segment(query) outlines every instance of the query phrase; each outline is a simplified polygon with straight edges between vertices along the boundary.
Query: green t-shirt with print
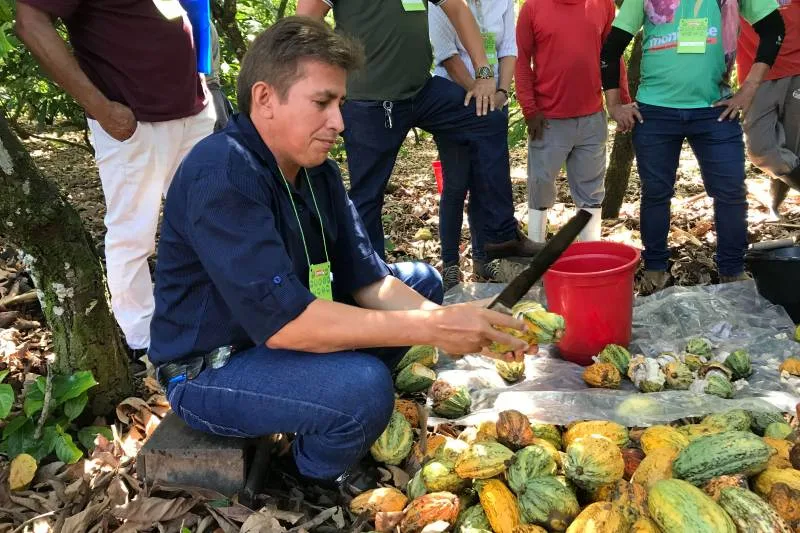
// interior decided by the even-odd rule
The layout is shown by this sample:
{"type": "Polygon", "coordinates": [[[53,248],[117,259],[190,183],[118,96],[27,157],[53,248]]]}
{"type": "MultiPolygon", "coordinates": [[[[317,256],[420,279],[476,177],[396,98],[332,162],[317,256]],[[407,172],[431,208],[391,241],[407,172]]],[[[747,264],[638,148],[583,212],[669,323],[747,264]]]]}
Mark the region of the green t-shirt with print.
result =
{"type": "MultiPolygon", "coordinates": [[[[708,107],[728,94],[726,56],[723,44],[723,23],[718,0],[625,0],[612,25],[635,35],[643,26],[643,54],[641,68],[641,79],[636,98],[640,102],[652,105],[684,109],[708,107]],[[708,34],[704,53],[678,53],[678,29],[682,18],[708,19],[708,34]]],[[[777,8],[776,0],[739,0],[739,13],[752,24],[760,20],[777,8]]],[[[727,66],[732,64],[734,49],[729,51],[727,66]]]]}

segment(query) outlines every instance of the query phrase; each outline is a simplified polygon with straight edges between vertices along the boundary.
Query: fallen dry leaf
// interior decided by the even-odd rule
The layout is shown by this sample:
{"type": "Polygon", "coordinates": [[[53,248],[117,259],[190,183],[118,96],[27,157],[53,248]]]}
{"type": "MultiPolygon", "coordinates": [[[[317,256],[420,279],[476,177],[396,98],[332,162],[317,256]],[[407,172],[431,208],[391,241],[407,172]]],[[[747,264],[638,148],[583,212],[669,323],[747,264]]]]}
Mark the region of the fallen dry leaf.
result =
{"type": "Polygon", "coordinates": [[[9,482],[9,486],[12,491],[20,491],[26,489],[35,476],[37,468],[37,463],[35,459],[28,454],[23,453],[16,456],[12,461],[10,467],[9,482]]]}
{"type": "Polygon", "coordinates": [[[166,499],[155,497],[142,497],[140,496],[125,505],[114,507],[112,513],[114,517],[124,520],[128,520],[140,523],[148,523],[152,524],[156,522],[167,521],[184,515],[195,506],[197,502],[191,498],[182,498],[166,499]]]}
{"type": "Polygon", "coordinates": [[[89,532],[90,528],[101,515],[105,509],[109,506],[110,502],[107,500],[91,505],[90,505],[80,512],[66,519],[60,533],[84,533],[89,532]]]}
{"type": "Polygon", "coordinates": [[[130,415],[137,414],[142,411],[149,412],[149,407],[146,401],[137,397],[129,397],[124,400],[117,406],[116,411],[117,417],[122,423],[127,425],[131,423],[130,415]]]}
{"type": "Polygon", "coordinates": [[[267,510],[263,509],[258,512],[251,514],[243,524],[240,530],[240,533],[285,533],[286,529],[281,526],[279,522],[272,513],[267,510]]]}

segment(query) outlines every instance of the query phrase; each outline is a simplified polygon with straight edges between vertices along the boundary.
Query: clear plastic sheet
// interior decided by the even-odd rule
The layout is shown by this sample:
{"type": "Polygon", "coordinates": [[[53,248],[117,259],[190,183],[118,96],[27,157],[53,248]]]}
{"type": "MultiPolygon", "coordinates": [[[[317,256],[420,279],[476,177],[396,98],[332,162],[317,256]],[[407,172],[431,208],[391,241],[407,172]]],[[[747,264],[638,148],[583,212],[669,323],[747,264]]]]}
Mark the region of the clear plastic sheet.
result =
{"type": "MultiPolygon", "coordinates": [[[[587,387],[581,378],[583,367],[560,359],[554,346],[540,346],[539,355],[527,356],[526,379],[513,385],[506,384],[494,370],[494,360],[476,355],[455,359],[442,355],[437,370],[440,377],[453,384],[469,386],[473,402],[471,414],[453,422],[460,424],[474,424],[487,419],[495,419],[498,412],[507,409],[518,409],[537,421],[562,424],[585,419],[609,419],[628,426],[644,426],[736,408],[754,410],[779,409],[792,412],[800,399],[800,378],[781,378],[777,369],[786,357],[800,354],[800,345],[793,340],[794,324],[782,307],[774,305],[759,295],[752,280],[730,284],[689,287],[672,287],[650,296],[637,298],[634,305],[631,353],[654,357],[663,352],[681,353],[689,338],[701,336],[711,340],[720,359],[735,349],[745,348],[751,354],[754,373],[748,378],[734,383],[736,391],[733,399],[723,399],[715,396],[684,391],[670,391],[642,394],[626,379],[619,390],[594,389],[587,387]]],[[[495,296],[504,286],[498,284],[462,284],[448,292],[444,303],[451,304],[495,296]]],[[[526,298],[546,303],[540,283],[532,289],[526,298]]],[[[445,422],[445,419],[430,418],[433,423],[445,422]]]]}

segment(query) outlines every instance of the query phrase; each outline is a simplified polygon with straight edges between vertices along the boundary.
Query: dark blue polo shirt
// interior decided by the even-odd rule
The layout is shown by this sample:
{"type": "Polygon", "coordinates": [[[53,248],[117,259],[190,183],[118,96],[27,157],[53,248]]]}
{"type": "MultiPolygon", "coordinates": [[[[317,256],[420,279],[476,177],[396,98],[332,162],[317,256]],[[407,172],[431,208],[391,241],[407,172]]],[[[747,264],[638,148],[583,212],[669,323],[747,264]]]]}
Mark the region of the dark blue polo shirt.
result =
{"type": "MultiPolygon", "coordinates": [[[[275,160],[247,116],[235,115],[225,129],[197,143],[178,169],[168,193],[161,230],[155,278],[155,310],[151,325],[150,361],[156,364],[204,353],[223,345],[260,345],[305,310],[314,297],[308,289],[308,263],[296,215],[275,160]]],[[[325,239],[332,266],[334,300],[352,302],[351,293],[390,274],[389,269],[374,251],[358,214],[347,196],[336,164],[329,160],[308,172],[322,219],[325,239]]],[[[325,262],[322,231],[305,174],[301,168],[295,188],[290,185],[312,263],[325,262]]]]}

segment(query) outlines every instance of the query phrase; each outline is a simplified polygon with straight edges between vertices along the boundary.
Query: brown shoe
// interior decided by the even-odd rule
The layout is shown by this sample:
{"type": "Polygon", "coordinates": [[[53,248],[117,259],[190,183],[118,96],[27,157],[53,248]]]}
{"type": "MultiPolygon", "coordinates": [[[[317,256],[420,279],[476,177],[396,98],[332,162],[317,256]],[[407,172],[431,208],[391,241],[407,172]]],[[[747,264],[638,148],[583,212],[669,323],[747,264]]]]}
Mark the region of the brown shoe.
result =
{"type": "Polygon", "coordinates": [[[485,250],[489,259],[497,259],[507,257],[533,257],[544,247],[545,243],[538,243],[533,241],[528,238],[517,228],[517,234],[515,239],[498,243],[485,243],[485,250]]]}
{"type": "Polygon", "coordinates": [[[643,274],[639,288],[641,296],[648,295],[663,289],[668,285],[672,278],[670,274],[666,271],[646,270],[643,274]]]}

